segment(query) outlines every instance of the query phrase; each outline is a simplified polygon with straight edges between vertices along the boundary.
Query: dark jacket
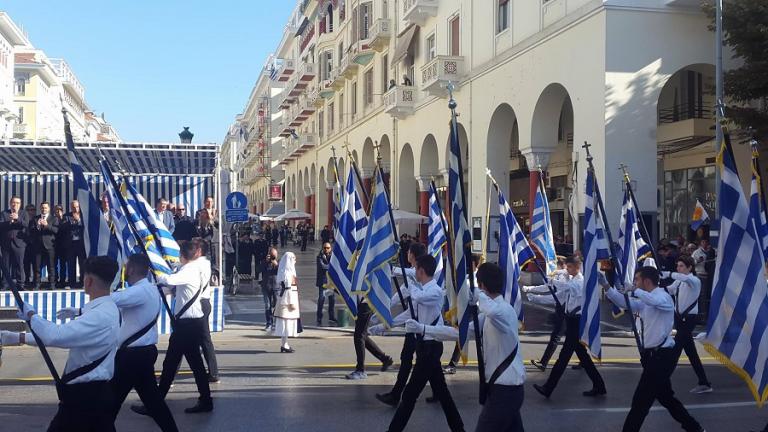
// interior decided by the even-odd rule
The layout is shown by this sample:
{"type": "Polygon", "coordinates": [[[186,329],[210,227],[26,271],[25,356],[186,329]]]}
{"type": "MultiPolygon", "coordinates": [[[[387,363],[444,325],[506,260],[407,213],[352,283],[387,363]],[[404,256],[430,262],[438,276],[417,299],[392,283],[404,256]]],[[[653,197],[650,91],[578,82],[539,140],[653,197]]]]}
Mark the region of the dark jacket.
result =
{"type": "Polygon", "coordinates": [[[64,217],[64,222],[66,225],[66,231],[68,235],[65,239],[70,242],[84,242],[84,228],[82,214],[81,212],[79,221],[76,221],[72,213],[67,213],[64,217]]]}
{"type": "Polygon", "coordinates": [[[53,250],[54,248],[55,238],[59,230],[60,221],[53,214],[49,213],[46,219],[47,223],[45,227],[39,225],[39,221],[42,219],[42,215],[37,215],[34,220],[30,224],[30,236],[35,247],[46,250],[53,250]]]}
{"type": "Polygon", "coordinates": [[[320,252],[317,257],[316,262],[316,287],[323,287],[327,282],[327,273],[331,256],[330,254],[327,255],[322,252],[320,252]]]}
{"type": "Polygon", "coordinates": [[[276,259],[273,261],[265,261],[262,278],[262,283],[264,288],[274,291],[278,290],[276,279],[279,265],[276,259]]]}
{"type": "Polygon", "coordinates": [[[178,241],[189,241],[198,234],[196,228],[194,221],[188,216],[182,216],[175,224],[175,229],[172,234],[174,238],[178,241]]]}
{"type": "Polygon", "coordinates": [[[0,214],[0,237],[3,247],[8,247],[12,245],[19,247],[25,247],[28,239],[28,229],[30,221],[29,216],[25,210],[20,209],[18,213],[18,217],[15,222],[11,222],[10,214],[11,216],[10,208],[1,213],[0,214]]]}
{"type": "Polygon", "coordinates": [[[327,243],[331,241],[331,236],[332,234],[330,229],[326,229],[324,228],[321,232],[320,237],[321,235],[321,240],[323,243],[327,243]]]}

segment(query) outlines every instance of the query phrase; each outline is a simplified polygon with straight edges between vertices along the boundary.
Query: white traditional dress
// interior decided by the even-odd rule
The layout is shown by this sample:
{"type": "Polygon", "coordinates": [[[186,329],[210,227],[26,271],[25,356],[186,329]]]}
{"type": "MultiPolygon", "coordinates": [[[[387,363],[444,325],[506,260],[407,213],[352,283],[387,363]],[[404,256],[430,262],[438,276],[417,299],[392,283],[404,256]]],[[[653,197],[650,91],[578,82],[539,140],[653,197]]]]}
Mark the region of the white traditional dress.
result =
{"type": "Polygon", "coordinates": [[[296,337],[298,333],[298,323],[300,316],[300,311],[298,287],[296,286],[297,279],[295,267],[296,259],[295,255],[291,252],[286,252],[281,259],[279,265],[277,278],[278,288],[275,311],[274,313],[275,323],[274,335],[284,337],[296,337]]]}

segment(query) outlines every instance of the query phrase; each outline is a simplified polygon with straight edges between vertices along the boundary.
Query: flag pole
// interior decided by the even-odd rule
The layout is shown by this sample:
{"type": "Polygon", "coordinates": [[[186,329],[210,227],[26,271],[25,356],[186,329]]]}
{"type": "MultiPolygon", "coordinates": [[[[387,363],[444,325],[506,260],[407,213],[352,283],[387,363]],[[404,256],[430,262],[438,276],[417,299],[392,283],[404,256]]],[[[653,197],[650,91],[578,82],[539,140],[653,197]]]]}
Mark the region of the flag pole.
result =
{"type": "MultiPolygon", "coordinates": [[[[457,105],[453,95],[454,86],[452,82],[449,82],[447,88],[449,96],[449,108],[451,112],[450,132],[453,137],[457,141],[459,154],[457,156],[457,164],[458,185],[462,200],[463,205],[462,216],[468,227],[468,212],[466,198],[466,192],[464,188],[463,168],[461,161],[461,151],[458,134],[458,126],[456,109],[457,105]]],[[[478,307],[472,304],[470,308],[474,325],[476,346],[478,361],[478,370],[480,382],[480,400],[484,402],[487,392],[487,384],[485,374],[485,368],[483,348],[479,318],[478,307]]],[[[472,259],[471,243],[463,244],[464,252],[466,258],[466,266],[467,276],[469,283],[470,292],[473,296],[475,292],[475,285],[473,264],[472,259]]],[[[462,241],[462,239],[453,239],[453,242],[462,241]]],[[[462,285],[455,285],[456,288],[462,285]]],[[[457,284],[461,281],[456,281],[457,284]]],[[[451,221],[455,223],[458,221],[451,221]]]]}
{"type": "MultiPolygon", "coordinates": [[[[390,269],[398,297],[403,308],[406,309],[406,300],[407,302],[407,308],[410,312],[411,319],[417,320],[413,306],[411,297],[404,298],[399,284],[396,281],[391,263],[390,269]]],[[[364,186],[363,180],[358,168],[356,162],[347,149],[348,156],[352,168],[357,180],[360,185],[367,202],[369,203],[369,207],[372,207],[370,195],[364,186]]],[[[398,235],[388,193],[385,186],[384,191],[387,200],[389,216],[395,243],[399,245],[398,235]]],[[[405,264],[402,253],[398,253],[398,257],[401,269],[401,273],[404,280],[405,287],[410,289],[408,279],[405,274],[405,264]]],[[[376,170],[381,171],[380,163],[381,157],[377,150],[377,164],[374,173],[376,176],[376,170]]]]}
{"type": "MultiPolygon", "coordinates": [[[[607,218],[597,180],[595,174],[593,159],[589,149],[591,146],[586,140],[582,147],[586,152],[586,158],[588,165],[588,170],[592,172],[592,176],[594,183],[594,189],[596,197],[597,205],[600,217],[603,221],[603,225],[609,245],[609,256],[615,271],[620,270],[620,263],[615,255],[613,238],[609,227],[607,223],[607,218]]],[[[642,351],[643,347],[638,331],[633,310],[630,301],[628,293],[625,290],[623,294],[631,322],[631,326],[636,343],[639,351],[642,351]]]]}
{"type": "Polygon", "coordinates": [[[633,189],[631,185],[631,180],[626,165],[622,163],[620,166],[624,176],[624,180],[633,206],[639,214],[639,225],[641,232],[641,234],[648,245],[651,251],[652,256],[657,266],[661,265],[660,264],[655,246],[650,238],[650,234],[647,228],[640,209],[637,202],[633,189]]]}

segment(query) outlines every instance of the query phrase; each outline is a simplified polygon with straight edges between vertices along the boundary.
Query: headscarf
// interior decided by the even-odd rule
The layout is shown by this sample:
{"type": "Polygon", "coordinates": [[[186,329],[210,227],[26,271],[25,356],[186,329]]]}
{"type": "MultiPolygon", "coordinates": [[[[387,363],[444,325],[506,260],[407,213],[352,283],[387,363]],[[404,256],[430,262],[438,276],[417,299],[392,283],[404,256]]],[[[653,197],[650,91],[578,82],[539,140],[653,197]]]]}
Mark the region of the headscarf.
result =
{"type": "Polygon", "coordinates": [[[295,270],[296,257],[293,252],[287,252],[281,257],[278,268],[277,280],[278,284],[285,281],[285,287],[290,287],[293,283],[293,278],[297,276],[296,269],[295,270]]]}

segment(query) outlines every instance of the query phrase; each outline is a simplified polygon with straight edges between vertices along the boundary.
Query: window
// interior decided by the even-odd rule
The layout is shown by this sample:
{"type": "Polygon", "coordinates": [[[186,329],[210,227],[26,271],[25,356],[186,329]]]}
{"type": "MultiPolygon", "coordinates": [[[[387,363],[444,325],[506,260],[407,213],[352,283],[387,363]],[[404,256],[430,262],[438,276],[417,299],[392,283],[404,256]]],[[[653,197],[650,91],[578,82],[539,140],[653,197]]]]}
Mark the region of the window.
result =
{"type": "Polygon", "coordinates": [[[497,34],[502,32],[509,28],[509,0],[498,0],[497,17],[497,34]]]}
{"type": "Polygon", "coordinates": [[[358,89],[357,82],[353,82],[351,86],[351,112],[353,119],[356,117],[357,111],[357,101],[358,89]]]}
{"type": "Polygon", "coordinates": [[[389,89],[390,86],[389,81],[389,72],[388,55],[386,54],[382,56],[381,65],[382,89],[389,89]]]}
{"type": "Polygon", "coordinates": [[[449,20],[449,44],[450,42],[449,51],[449,55],[454,56],[460,56],[460,16],[455,16],[449,20]]]}
{"type": "Polygon", "coordinates": [[[330,103],[328,106],[328,130],[329,134],[333,133],[334,129],[334,117],[335,113],[334,108],[334,103],[330,103]]]}
{"type": "Polygon", "coordinates": [[[20,78],[16,80],[15,91],[15,95],[18,96],[25,96],[25,92],[26,82],[25,78],[20,78]]]}
{"type": "Polygon", "coordinates": [[[360,6],[360,40],[364,40],[368,39],[371,20],[372,10],[372,3],[365,3],[360,6]]]}
{"type": "Polygon", "coordinates": [[[716,204],[715,165],[702,167],[665,171],[664,190],[664,201],[665,237],[675,237],[679,235],[688,237],[690,223],[697,199],[701,202],[711,217],[716,216],[715,202],[716,204]]]}
{"type": "Polygon", "coordinates": [[[426,52],[425,50],[426,58],[426,62],[433,60],[436,56],[436,51],[435,34],[433,33],[427,37],[426,42],[426,52]]]}
{"type": "Polygon", "coordinates": [[[321,79],[324,80],[329,80],[331,76],[331,72],[333,68],[333,55],[332,51],[325,51],[321,57],[322,66],[321,79]]]}
{"type": "Polygon", "coordinates": [[[339,62],[340,64],[345,54],[344,51],[344,45],[343,40],[338,46],[338,56],[339,62]]]}
{"type": "Polygon", "coordinates": [[[345,122],[344,113],[345,115],[344,106],[344,93],[340,93],[339,96],[339,128],[340,130],[344,128],[345,122]]]}
{"type": "Polygon", "coordinates": [[[364,92],[365,104],[366,109],[371,106],[373,102],[374,85],[373,70],[372,68],[365,72],[364,76],[365,94],[364,92]]]}
{"type": "Polygon", "coordinates": [[[331,34],[334,30],[333,13],[333,5],[329,3],[328,5],[327,12],[327,17],[326,21],[327,25],[327,32],[331,34]]]}

